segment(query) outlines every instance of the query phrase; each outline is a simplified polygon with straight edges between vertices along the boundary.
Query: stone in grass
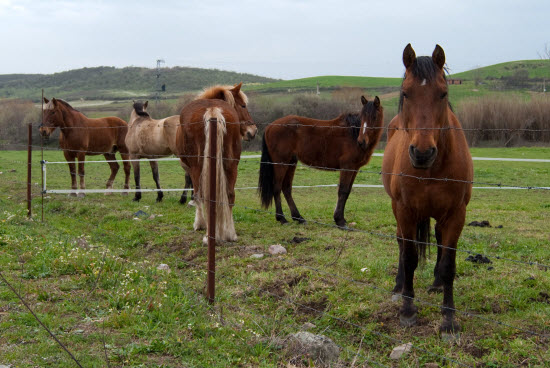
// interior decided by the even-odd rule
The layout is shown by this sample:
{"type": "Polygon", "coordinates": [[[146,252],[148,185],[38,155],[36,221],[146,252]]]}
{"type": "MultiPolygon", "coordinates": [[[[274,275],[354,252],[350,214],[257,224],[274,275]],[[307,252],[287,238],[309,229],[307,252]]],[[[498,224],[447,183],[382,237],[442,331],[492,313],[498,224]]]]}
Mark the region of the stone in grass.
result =
{"type": "Polygon", "coordinates": [[[302,357],[314,360],[318,367],[329,367],[333,362],[337,361],[340,353],[340,348],[329,338],[323,335],[316,335],[305,331],[301,331],[288,336],[285,343],[285,350],[287,355],[292,359],[302,357]]]}
{"type": "Polygon", "coordinates": [[[398,360],[399,359],[405,354],[409,352],[412,348],[412,343],[407,343],[402,345],[395,347],[392,351],[390,355],[390,359],[398,360]]]}
{"type": "Polygon", "coordinates": [[[286,248],[285,248],[280,244],[274,244],[276,245],[271,245],[268,250],[271,255],[284,254],[288,253],[287,252],[286,248]]]}
{"type": "Polygon", "coordinates": [[[316,327],[316,325],[310,322],[306,322],[302,325],[301,330],[304,331],[310,330],[316,327]]]}
{"type": "Polygon", "coordinates": [[[260,259],[264,257],[264,254],[260,253],[256,253],[258,254],[253,254],[249,257],[251,258],[260,259]]]}
{"type": "Polygon", "coordinates": [[[157,268],[157,270],[165,271],[170,272],[171,272],[171,271],[170,267],[166,264],[160,264],[157,268]]]}

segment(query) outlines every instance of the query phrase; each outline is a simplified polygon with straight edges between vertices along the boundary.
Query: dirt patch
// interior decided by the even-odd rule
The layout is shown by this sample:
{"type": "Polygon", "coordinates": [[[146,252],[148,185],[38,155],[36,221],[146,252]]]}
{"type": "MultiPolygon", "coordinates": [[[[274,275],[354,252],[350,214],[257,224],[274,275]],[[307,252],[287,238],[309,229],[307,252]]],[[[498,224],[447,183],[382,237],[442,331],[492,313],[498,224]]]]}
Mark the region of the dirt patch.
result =
{"type": "Polygon", "coordinates": [[[478,359],[482,357],[488,353],[490,351],[487,349],[481,348],[472,343],[469,344],[463,347],[463,351],[468,354],[478,359]]]}
{"type": "Polygon", "coordinates": [[[538,296],[535,298],[530,298],[530,301],[543,303],[550,304],[550,296],[548,293],[544,292],[540,292],[538,296]]]}
{"type": "Polygon", "coordinates": [[[320,299],[307,301],[301,301],[298,306],[297,311],[302,314],[311,315],[315,315],[322,314],[322,312],[325,312],[328,307],[329,302],[327,296],[322,296],[320,299]]]}

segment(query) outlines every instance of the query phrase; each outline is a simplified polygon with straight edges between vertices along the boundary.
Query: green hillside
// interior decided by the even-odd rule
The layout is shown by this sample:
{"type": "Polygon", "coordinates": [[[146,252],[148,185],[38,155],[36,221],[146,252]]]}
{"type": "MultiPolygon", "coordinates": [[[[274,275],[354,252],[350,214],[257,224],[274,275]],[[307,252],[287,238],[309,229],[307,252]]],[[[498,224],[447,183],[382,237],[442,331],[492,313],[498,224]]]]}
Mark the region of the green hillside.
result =
{"type": "MultiPolygon", "coordinates": [[[[149,96],[153,93],[156,83],[156,69],[133,67],[118,68],[112,67],[95,67],[78,69],[49,75],[33,74],[26,75],[22,74],[0,75],[0,98],[20,98],[38,101],[43,87],[47,96],[54,96],[71,100],[83,98],[88,99],[125,99],[144,96],[149,96]]],[[[246,83],[269,83],[277,80],[250,74],[231,72],[214,69],[207,69],[183,67],[162,68],[161,83],[166,84],[166,95],[178,95],[187,91],[195,91],[212,84],[232,84],[240,82],[246,83]]]]}
{"type": "Polygon", "coordinates": [[[321,76],[317,77],[314,77],[290,80],[284,80],[248,87],[247,90],[268,91],[272,92],[292,90],[307,90],[316,89],[318,82],[321,89],[332,89],[336,87],[355,87],[368,88],[399,87],[401,83],[401,78],[362,77],[358,76],[321,76]]]}
{"type": "Polygon", "coordinates": [[[452,75],[453,78],[459,78],[469,80],[473,80],[477,77],[483,79],[500,79],[504,77],[508,77],[513,76],[519,72],[517,71],[526,71],[529,79],[533,79],[550,78],[550,60],[522,60],[520,61],[514,61],[491,65],[489,66],[473,69],[469,71],[458,73],[452,75]]]}

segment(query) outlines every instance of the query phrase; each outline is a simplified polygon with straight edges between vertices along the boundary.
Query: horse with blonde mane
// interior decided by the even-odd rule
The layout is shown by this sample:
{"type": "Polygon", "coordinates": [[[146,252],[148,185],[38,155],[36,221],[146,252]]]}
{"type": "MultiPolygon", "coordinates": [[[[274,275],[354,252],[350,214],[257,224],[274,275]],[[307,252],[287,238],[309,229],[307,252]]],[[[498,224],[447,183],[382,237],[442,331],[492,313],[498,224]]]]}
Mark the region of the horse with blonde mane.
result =
{"type": "MultiPolygon", "coordinates": [[[[177,154],[184,168],[190,175],[195,187],[196,214],[194,224],[194,231],[207,229],[208,223],[207,203],[209,202],[209,160],[204,158],[209,157],[210,127],[210,119],[215,118],[218,124],[217,128],[216,205],[216,241],[220,242],[237,240],[232,214],[232,208],[235,201],[235,193],[234,189],[237,177],[237,171],[242,148],[242,139],[254,139],[257,129],[247,109],[247,97],[241,90],[242,83],[235,86],[215,86],[205,90],[193,101],[184,107],[180,114],[180,124],[177,130],[176,143],[177,154]]],[[[206,237],[202,240],[206,242],[206,237]]]]}
{"type": "MultiPolygon", "coordinates": [[[[111,169],[111,174],[106,183],[107,189],[112,189],[113,183],[120,166],[116,160],[115,152],[119,151],[123,160],[127,160],[129,156],[125,141],[128,128],[127,123],[118,117],[109,117],[90,119],[63,100],[54,98],[50,100],[44,97],[43,122],[39,129],[42,136],[48,138],[56,128],[60,128],[59,144],[69,165],[71,180],[71,187],[74,191],[70,196],[77,196],[77,185],[75,163],[78,158],[78,175],[80,179],[80,189],[85,191],[85,173],[84,166],[85,156],[103,154],[111,169]]],[[[130,168],[130,162],[123,162],[125,177],[124,189],[129,189],[130,168]]],[[[84,192],[79,192],[78,196],[84,196],[84,192]]]]}

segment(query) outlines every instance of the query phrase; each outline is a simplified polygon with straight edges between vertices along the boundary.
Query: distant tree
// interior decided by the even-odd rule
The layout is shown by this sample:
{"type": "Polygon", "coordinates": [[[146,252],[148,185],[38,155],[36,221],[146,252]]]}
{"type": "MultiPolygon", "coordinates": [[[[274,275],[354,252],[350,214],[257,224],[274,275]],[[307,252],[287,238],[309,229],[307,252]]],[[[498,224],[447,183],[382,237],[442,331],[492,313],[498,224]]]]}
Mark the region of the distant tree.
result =
{"type": "Polygon", "coordinates": [[[540,59],[546,60],[550,60],[550,47],[548,43],[546,43],[542,52],[537,52],[539,56],[540,59]]]}

